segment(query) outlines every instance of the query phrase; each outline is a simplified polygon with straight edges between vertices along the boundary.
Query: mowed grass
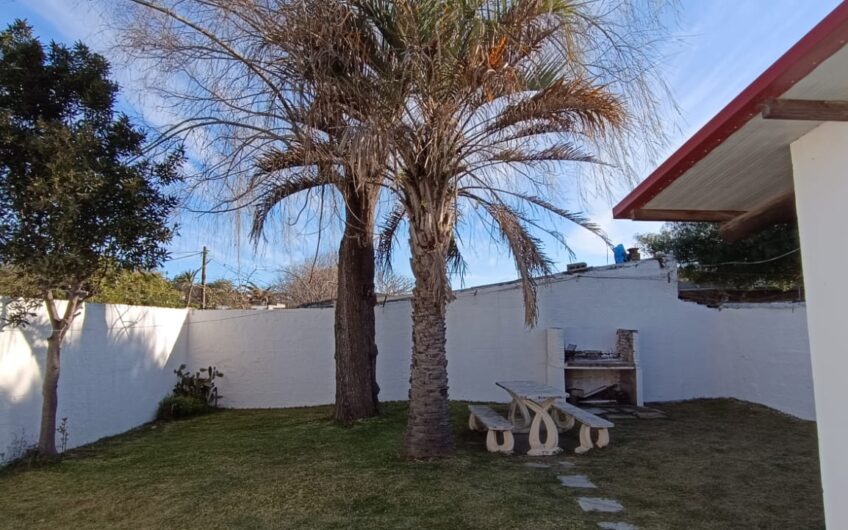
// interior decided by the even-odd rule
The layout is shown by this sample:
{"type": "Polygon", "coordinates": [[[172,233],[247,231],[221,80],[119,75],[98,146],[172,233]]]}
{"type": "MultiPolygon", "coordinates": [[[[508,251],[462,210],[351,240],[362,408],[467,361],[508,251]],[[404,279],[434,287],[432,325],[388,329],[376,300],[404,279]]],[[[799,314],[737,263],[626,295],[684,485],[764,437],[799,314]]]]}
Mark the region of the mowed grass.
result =
{"type": "Polygon", "coordinates": [[[790,418],[765,408],[728,400],[711,400],[659,405],[671,418],[663,420],[618,420],[610,447],[579,456],[573,454],[576,433],[567,433],[562,440],[568,451],[556,457],[499,456],[485,452],[482,434],[467,431],[465,403],[452,403],[458,444],[456,456],[436,462],[406,462],[401,454],[406,405],[397,403],[386,404],[384,416],[345,428],[332,424],[329,407],[263,410],[229,410],[181,422],[152,425],[69,452],[60,462],[0,471],[0,526],[11,528],[276,528],[596,528],[599,521],[626,521],[644,528],[824,528],[814,424],[790,418]],[[626,507],[622,514],[583,514],[575,500],[582,495],[615,498],[626,507]],[[599,489],[575,492],[558,484],[557,473],[586,473],[599,489]],[[556,463],[564,459],[577,463],[575,470],[531,469],[522,464],[531,461],[556,463]]]}

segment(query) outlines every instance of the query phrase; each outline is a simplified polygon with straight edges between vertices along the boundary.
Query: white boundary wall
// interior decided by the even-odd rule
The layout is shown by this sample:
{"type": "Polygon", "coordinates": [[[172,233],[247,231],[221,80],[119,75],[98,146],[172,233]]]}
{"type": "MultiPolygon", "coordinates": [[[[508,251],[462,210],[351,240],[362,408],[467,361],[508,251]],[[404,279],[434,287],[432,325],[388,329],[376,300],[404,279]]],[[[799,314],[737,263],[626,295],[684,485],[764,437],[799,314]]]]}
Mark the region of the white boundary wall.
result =
{"type": "MultiPolygon", "coordinates": [[[[596,268],[579,275],[559,275],[539,288],[539,321],[536,329],[525,328],[521,292],[515,282],[460,290],[448,310],[448,367],[451,399],[504,401],[508,396],[493,384],[496,380],[531,379],[562,386],[561,361],[548,359],[549,328],[560,328],[563,341],[588,349],[613,349],[616,328],[638,329],[644,401],[664,401],[706,397],[732,397],[761,403],[805,419],[814,419],[814,403],[804,304],[753,304],[714,309],[678,300],[674,271],[647,260],[621,266],[596,268]]],[[[128,429],[151,419],[157,403],[174,383],[173,369],[185,361],[192,369],[215,364],[225,375],[219,384],[224,406],[239,408],[285,407],[331,403],[334,398],[333,309],[191,311],[90,304],[76,325],[85,332],[71,334],[63,355],[59,417],[68,416],[73,446],[128,429]]],[[[37,433],[41,382],[37,359],[43,363],[44,343],[31,337],[47,337],[41,327],[0,334],[0,453],[24,429],[29,436],[37,433]]],[[[411,344],[410,301],[401,299],[377,307],[378,376],[383,400],[407,400],[411,344]]]]}
{"type": "MultiPolygon", "coordinates": [[[[183,309],[148,308],[119,305],[85,304],[66,337],[62,350],[57,419],[68,418],[68,447],[75,447],[130,429],[153,419],[158,402],[174,385],[174,369],[186,360],[186,345],[183,331],[188,311],[183,309]]],[[[31,446],[37,440],[40,420],[42,373],[49,329],[46,313],[42,309],[29,327],[0,332],[0,451],[7,458],[14,457],[22,439],[31,446]]]]}
{"type": "MultiPolygon", "coordinates": [[[[678,300],[675,274],[652,259],[618,267],[596,268],[581,275],[561,275],[539,289],[540,318],[536,328],[528,330],[524,325],[521,290],[513,283],[461,290],[449,307],[447,344],[450,393],[452,399],[502,401],[508,396],[492,384],[495,380],[530,379],[559,384],[560,371],[548,369],[546,329],[561,327],[565,342],[578,344],[581,348],[612,349],[617,328],[638,329],[645,401],[664,401],[706,397],[734,397],[764,404],[805,419],[815,418],[804,304],[748,304],[716,309],[678,300]]],[[[227,407],[279,407],[332,403],[334,394],[333,339],[333,309],[305,309],[268,311],[208,311],[191,313],[189,329],[190,361],[195,366],[217,365],[226,375],[219,385],[227,407]]],[[[377,307],[378,374],[382,400],[407,400],[411,343],[409,301],[399,300],[377,307]]]]}

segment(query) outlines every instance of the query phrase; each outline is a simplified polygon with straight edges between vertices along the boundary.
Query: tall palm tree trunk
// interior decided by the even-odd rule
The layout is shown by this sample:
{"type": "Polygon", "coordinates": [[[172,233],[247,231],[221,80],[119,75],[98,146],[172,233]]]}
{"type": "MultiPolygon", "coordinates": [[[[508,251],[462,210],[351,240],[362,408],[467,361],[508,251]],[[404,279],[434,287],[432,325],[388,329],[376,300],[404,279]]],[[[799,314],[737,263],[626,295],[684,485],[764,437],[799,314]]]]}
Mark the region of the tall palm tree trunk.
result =
{"type": "Polygon", "coordinates": [[[413,342],[409,400],[409,415],[405,439],[405,451],[409,458],[429,458],[447,455],[453,450],[453,437],[450,422],[446,350],[446,311],[449,290],[446,263],[448,237],[430,237],[420,231],[414,233],[411,228],[410,246],[411,250],[411,264],[415,280],[412,302],[412,328],[413,342]]]}
{"type": "Polygon", "coordinates": [[[338,261],[338,292],[335,311],[335,346],[336,384],[335,419],[344,423],[373,416],[378,413],[378,397],[379,389],[376,378],[376,362],[377,354],[374,307],[377,301],[374,290],[375,254],[373,239],[374,221],[374,207],[369,193],[360,190],[359,194],[349,193],[346,203],[346,214],[345,227],[339,250],[338,261]]]}

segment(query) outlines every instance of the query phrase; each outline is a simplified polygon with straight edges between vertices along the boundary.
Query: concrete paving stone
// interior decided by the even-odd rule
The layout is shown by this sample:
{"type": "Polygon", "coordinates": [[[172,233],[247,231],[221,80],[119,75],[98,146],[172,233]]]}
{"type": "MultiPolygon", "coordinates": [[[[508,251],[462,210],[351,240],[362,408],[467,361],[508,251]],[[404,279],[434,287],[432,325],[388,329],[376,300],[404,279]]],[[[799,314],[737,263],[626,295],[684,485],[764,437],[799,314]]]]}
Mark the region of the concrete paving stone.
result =
{"type": "Polygon", "coordinates": [[[600,522],[598,524],[599,528],[606,530],[637,530],[637,527],[628,523],[622,522],[600,522]]]}
{"type": "Polygon", "coordinates": [[[557,477],[563,486],[572,488],[593,489],[597,487],[584,475],[562,475],[557,477]]]}
{"type": "Polygon", "coordinates": [[[570,469],[576,467],[575,463],[571,461],[561,461],[558,463],[561,468],[565,468],[570,469]]]}
{"type": "Polygon", "coordinates": [[[662,419],[668,416],[664,413],[657,411],[645,412],[647,411],[639,411],[634,414],[641,419],[662,419]]]}
{"type": "Polygon", "coordinates": [[[582,511],[615,512],[619,512],[623,510],[623,506],[617,501],[610,499],[587,497],[581,497],[577,499],[582,511]]]}

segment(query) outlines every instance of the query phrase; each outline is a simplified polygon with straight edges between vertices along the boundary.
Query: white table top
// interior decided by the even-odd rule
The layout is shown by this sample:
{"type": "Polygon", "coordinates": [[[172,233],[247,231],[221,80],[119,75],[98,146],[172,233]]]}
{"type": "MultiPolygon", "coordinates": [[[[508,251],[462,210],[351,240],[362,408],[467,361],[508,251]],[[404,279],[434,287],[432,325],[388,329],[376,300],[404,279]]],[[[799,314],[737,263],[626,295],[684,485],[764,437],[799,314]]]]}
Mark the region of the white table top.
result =
{"type": "Polygon", "coordinates": [[[562,390],[534,381],[499,381],[494,384],[524,399],[528,399],[532,401],[543,401],[550,398],[567,398],[568,394],[562,390]]]}

